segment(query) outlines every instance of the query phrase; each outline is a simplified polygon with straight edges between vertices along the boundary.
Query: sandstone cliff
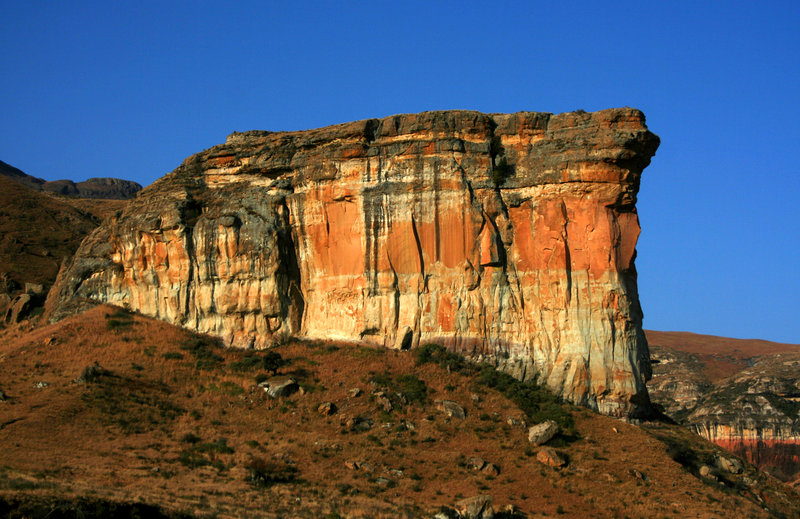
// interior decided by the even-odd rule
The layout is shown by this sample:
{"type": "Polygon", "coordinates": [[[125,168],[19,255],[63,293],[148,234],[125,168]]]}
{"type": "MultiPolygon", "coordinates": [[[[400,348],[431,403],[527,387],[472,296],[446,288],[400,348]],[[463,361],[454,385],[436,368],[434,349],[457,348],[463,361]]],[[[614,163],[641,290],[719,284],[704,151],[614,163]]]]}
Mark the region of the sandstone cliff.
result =
{"type": "Polygon", "coordinates": [[[634,262],[639,227],[635,204],[641,173],[658,146],[658,138],[647,130],[642,112],[625,108],[597,112],[489,114],[465,111],[430,112],[367,120],[302,132],[251,132],[231,134],[225,143],[188,158],[180,167],[141,192],[116,219],[109,221],[87,238],[50,293],[48,308],[54,320],[82,308],[87,301],[116,304],[196,330],[222,336],[229,346],[262,348],[283,335],[368,341],[400,348],[416,347],[421,342],[438,342],[473,359],[491,362],[523,379],[536,378],[570,400],[615,415],[632,415],[647,406],[648,348],[642,331],[634,262]]]}

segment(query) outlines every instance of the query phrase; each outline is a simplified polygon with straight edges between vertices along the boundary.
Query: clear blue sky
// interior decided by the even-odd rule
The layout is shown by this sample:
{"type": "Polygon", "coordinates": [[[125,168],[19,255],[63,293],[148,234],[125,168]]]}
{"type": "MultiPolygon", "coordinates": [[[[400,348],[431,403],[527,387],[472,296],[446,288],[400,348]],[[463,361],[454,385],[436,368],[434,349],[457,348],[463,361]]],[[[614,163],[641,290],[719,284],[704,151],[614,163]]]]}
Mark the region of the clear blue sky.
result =
{"type": "Polygon", "coordinates": [[[176,167],[187,156],[223,141],[231,131],[304,129],[357,119],[436,109],[473,109],[486,112],[595,110],[628,105],[642,109],[663,144],[644,175],[638,207],[643,228],[637,263],[646,327],[800,343],[800,158],[800,2],[655,2],[228,2],[49,2],[0,0],[0,109],[0,159],[33,175],[48,179],[116,176],[148,184],[176,167]]]}

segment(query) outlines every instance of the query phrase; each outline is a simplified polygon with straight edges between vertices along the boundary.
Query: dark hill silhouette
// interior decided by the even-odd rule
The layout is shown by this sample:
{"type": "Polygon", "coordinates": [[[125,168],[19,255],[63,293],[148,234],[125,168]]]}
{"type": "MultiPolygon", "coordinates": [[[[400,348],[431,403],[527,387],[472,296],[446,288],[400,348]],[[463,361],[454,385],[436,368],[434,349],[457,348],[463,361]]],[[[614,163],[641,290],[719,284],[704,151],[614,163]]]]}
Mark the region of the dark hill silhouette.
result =
{"type": "Polygon", "coordinates": [[[0,174],[13,180],[33,190],[50,192],[72,197],[100,199],[129,199],[142,189],[141,185],[132,181],[113,178],[91,178],[85,181],[77,182],[70,180],[63,180],[49,181],[29,175],[19,169],[0,160],[0,174]]]}

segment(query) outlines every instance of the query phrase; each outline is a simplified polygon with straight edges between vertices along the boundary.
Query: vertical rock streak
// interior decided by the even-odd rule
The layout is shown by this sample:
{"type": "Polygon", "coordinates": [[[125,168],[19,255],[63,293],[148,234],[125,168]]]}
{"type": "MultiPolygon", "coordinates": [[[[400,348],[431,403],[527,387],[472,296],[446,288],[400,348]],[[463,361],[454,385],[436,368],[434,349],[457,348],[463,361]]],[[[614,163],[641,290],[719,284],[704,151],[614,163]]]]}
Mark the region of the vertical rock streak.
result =
{"type": "Polygon", "coordinates": [[[632,108],[554,115],[529,113],[487,115],[467,111],[430,112],[357,122],[305,132],[232,134],[226,143],[189,158],[174,172],[147,188],[124,212],[91,235],[59,277],[47,307],[54,319],[76,310],[84,300],[114,303],[222,338],[236,347],[266,346],[282,335],[377,342],[392,347],[415,347],[422,342],[438,342],[473,359],[491,362],[520,378],[537,378],[570,400],[616,415],[632,415],[647,405],[648,354],[641,323],[633,262],[639,229],[634,206],[640,175],[658,146],[658,138],[647,130],[642,113],[632,108]]]}

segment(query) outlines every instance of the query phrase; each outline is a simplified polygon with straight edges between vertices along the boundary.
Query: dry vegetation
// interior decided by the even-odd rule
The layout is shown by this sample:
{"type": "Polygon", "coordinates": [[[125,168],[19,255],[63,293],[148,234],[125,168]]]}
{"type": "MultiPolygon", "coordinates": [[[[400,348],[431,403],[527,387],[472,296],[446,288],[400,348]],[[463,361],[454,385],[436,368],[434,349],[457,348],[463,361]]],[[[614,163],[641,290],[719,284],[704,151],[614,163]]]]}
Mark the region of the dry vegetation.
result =
{"type": "Polygon", "coordinates": [[[0,273],[4,273],[21,289],[26,282],[43,284],[47,287],[53,282],[63,259],[73,254],[83,238],[95,228],[105,218],[123,207],[128,202],[123,200],[99,200],[77,199],[34,191],[5,176],[0,175],[0,273]]]}
{"type": "Polygon", "coordinates": [[[40,512],[59,508],[90,516],[89,509],[116,516],[139,516],[298,517],[430,517],[439,507],[467,497],[490,493],[497,511],[514,504],[517,511],[499,517],[739,517],[798,516],[798,497],[782,484],[749,468],[742,476],[721,476],[726,484],[698,476],[698,466],[715,455],[715,448],[679,427],[656,422],[640,428],[560,403],[536,390],[512,384],[488,370],[467,367],[430,348],[428,356],[331,342],[289,342],[263,353],[220,349],[213,339],[192,334],[166,324],[105,306],[33,331],[6,329],[0,337],[0,388],[6,396],[0,404],[0,514],[11,506],[40,512]],[[538,463],[521,424],[509,425],[509,419],[531,422],[531,417],[555,416],[568,431],[550,443],[570,459],[566,468],[554,469],[538,463]],[[285,398],[271,399],[256,383],[276,373],[293,376],[303,389],[285,398]],[[466,419],[451,418],[438,409],[435,400],[454,400],[466,409],[466,419]],[[473,456],[495,465],[500,472],[473,470],[469,464],[473,456]],[[522,410],[512,401],[523,394],[537,403],[522,410]],[[323,402],[335,405],[332,415],[318,411],[323,402]]]}

